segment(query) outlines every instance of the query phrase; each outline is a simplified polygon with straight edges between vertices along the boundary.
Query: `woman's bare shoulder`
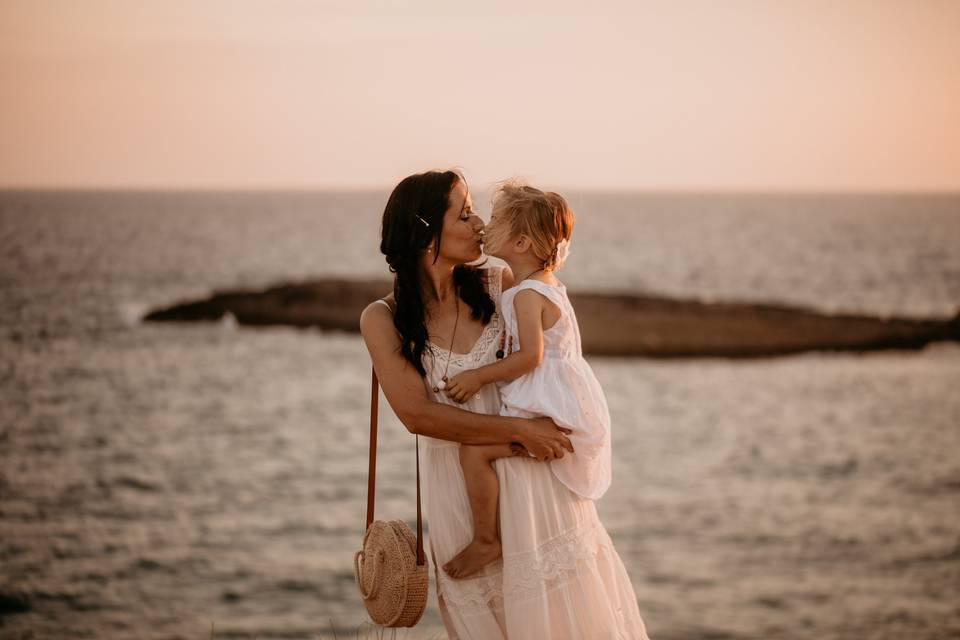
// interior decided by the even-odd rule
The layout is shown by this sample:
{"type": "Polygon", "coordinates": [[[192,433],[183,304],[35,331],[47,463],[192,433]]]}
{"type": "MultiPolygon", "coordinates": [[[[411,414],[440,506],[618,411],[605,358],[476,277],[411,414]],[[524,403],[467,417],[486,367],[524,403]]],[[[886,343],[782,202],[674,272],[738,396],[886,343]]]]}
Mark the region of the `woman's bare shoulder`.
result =
{"type": "Polygon", "coordinates": [[[373,330],[380,331],[388,326],[393,327],[393,311],[395,307],[393,293],[370,303],[362,310],[360,317],[360,325],[361,333],[366,334],[368,330],[373,330]]]}

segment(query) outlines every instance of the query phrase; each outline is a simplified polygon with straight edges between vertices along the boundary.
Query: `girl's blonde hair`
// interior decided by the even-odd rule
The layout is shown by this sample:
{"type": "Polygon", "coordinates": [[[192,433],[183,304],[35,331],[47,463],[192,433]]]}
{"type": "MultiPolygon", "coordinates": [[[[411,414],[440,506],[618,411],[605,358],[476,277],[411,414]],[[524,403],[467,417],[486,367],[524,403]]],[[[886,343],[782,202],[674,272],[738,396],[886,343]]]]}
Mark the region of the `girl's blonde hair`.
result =
{"type": "Polygon", "coordinates": [[[527,235],[531,240],[534,254],[542,263],[542,268],[553,271],[560,267],[562,262],[558,255],[558,244],[564,241],[569,242],[571,237],[574,225],[574,215],[565,199],[555,192],[545,192],[535,188],[516,178],[512,178],[500,184],[492,198],[492,211],[505,219],[499,228],[503,230],[492,239],[488,233],[486,241],[499,243],[508,241],[519,234],[527,235]]]}

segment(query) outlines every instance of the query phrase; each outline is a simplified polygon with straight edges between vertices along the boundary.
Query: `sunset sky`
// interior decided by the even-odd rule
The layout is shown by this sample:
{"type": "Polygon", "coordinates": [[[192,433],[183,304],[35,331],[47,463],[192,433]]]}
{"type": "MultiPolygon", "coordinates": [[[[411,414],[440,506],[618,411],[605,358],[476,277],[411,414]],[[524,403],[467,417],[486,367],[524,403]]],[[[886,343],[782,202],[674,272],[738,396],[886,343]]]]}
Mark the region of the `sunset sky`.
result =
{"type": "Polygon", "coordinates": [[[428,168],[461,167],[474,185],[518,174],[553,188],[776,190],[960,190],[960,2],[952,0],[817,0],[572,2],[386,2],[303,0],[3,0],[0,4],[0,187],[358,188],[390,186],[405,175],[428,168]]]}

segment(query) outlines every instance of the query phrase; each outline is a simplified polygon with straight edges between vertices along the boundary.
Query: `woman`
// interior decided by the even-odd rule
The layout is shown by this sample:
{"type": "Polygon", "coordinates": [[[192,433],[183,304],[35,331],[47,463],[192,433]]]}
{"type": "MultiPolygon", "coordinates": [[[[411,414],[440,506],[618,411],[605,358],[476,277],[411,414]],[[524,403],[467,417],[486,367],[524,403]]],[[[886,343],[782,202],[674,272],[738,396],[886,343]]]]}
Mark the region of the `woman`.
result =
{"type": "Polygon", "coordinates": [[[394,293],[369,305],[360,316],[361,331],[388,403],[409,431],[424,436],[421,457],[423,504],[429,527],[428,544],[438,592],[438,607],[450,638],[465,640],[647,639],[630,581],[591,500],[581,498],[560,483],[542,461],[560,458],[573,447],[563,431],[549,419],[498,416],[500,402],[496,385],[487,385],[461,405],[443,394],[444,382],[458,373],[494,361],[504,329],[498,306],[501,291],[513,285],[513,274],[504,268],[467,265],[482,257],[483,222],[474,214],[466,181],[454,171],[418,173],[403,180],[392,192],[383,214],[381,248],[395,276],[394,293]],[[458,454],[459,443],[476,444],[515,443],[516,456],[494,460],[500,487],[499,524],[503,557],[470,576],[457,581],[438,569],[472,540],[472,521],[458,454]]]}

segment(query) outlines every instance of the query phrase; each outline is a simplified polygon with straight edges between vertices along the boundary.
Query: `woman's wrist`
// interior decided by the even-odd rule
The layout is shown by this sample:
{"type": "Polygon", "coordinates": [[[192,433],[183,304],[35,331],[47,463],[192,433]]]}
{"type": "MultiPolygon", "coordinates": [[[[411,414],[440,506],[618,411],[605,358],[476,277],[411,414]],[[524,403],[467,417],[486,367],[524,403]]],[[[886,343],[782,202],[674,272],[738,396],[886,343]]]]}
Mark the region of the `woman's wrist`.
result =
{"type": "Polygon", "coordinates": [[[513,417],[509,417],[510,423],[511,442],[519,442],[524,445],[531,429],[529,420],[525,418],[513,417]]]}

